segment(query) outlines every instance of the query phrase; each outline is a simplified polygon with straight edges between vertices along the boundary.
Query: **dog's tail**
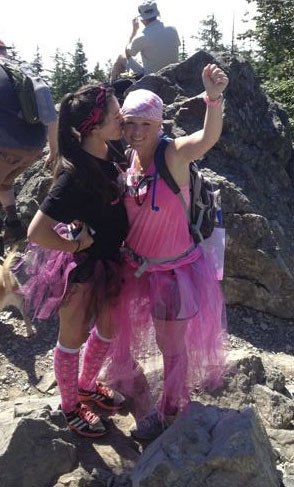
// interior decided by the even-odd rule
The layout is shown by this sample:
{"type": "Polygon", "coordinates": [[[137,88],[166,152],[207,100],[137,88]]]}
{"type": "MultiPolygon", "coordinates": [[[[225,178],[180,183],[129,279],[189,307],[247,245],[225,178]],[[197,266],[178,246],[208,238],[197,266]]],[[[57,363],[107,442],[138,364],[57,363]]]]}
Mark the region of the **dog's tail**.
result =
{"type": "Polygon", "coordinates": [[[14,291],[18,289],[19,285],[17,280],[12,271],[12,267],[15,262],[17,259],[17,251],[15,250],[11,250],[5,258],[2,265],[3,281],[4,286],[7,291],[14,291]]]}

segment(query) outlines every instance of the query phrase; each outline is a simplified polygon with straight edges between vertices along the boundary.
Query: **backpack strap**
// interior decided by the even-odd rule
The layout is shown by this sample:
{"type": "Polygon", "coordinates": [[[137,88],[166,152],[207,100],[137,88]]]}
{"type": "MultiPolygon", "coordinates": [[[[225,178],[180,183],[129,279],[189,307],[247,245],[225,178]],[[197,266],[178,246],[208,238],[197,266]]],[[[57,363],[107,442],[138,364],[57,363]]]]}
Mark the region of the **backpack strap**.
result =
{"type": "Polygon", "coordinates": [[[196,233],[201,241],[204,240],[200,230],[203,220],[205,210],[206,206],[202,201],[201,196],[201,188],[202,176],[199,172],[197,164],[194,160],[190,164],[190,192],[191,204],[190,219],[191,217],[190,227],[192,231],[192,235],[196,233]],[[199,209],[199,213],[197,219],[195,214],[197,206],[199,209]]]}
{"type": "Polygon", "coordinates": [[[159,175],[165,182],[172,192],[177,195],[185,211],[189,226],[191,221],[190,212],[182,193],[180,188],[174,179],[168,168],[166,164],[165,155],[165,151],[168,145],[172,139],[165,136],[163,136],[160,140],[155,152],[154,159],[155,168],[159,175]]]}

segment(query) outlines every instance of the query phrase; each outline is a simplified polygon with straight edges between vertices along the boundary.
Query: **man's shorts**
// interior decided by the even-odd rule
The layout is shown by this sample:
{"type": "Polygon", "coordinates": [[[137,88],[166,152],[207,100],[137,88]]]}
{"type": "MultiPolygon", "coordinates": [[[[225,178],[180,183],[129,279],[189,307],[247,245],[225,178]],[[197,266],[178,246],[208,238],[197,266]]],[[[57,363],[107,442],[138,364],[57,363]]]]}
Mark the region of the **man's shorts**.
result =
{"type": "Polygon", "coordinates": [[[0,191],[8,191],[12,189],[15,178],[22,173],[36,161],[42,157],[42,149],[38,148],[30,149],[19,149],[1,148],[0,146],[0,191]]]}

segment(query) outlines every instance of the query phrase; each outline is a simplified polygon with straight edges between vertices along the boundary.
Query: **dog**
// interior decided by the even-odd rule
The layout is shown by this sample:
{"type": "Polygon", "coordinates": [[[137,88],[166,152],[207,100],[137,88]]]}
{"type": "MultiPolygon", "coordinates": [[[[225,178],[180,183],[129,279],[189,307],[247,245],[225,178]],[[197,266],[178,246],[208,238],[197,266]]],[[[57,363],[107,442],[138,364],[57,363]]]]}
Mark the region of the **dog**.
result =
{"type": "Polygon", "coordinates": [[[30,337],[34,335],[34,332],[31,321],[29,317],[25,312],[24,299],[19,291],[20,285],[18,280],[16,276],[13,272],[13,265],[17,259],[17,255],[16,251],[10,251],[7,255],[3,261],[2,266],[0,263],[0,311],[9,306],[14,306],[19,310],[23,317],[24,322],[26,327],[27,337],[30,337]]]}

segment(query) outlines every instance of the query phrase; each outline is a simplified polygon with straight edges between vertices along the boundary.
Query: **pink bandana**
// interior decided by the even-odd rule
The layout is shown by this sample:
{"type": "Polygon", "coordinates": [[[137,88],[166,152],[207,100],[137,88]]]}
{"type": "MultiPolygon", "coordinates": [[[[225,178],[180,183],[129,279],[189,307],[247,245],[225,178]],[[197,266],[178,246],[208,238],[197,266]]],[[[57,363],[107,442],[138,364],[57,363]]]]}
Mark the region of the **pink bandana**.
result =
{"type": "Polygon", "coordinates": [[[156,94],[149,90],[142,89],[138,89],[129,93],[126,98],[123,104],[121,112],[124,118],[131,117],[135,117],[142,118],[150,120],[158,121],[162,121],[163,103],[162,99],[156,94]]]}
{"type": "Polygon", "coordinates": [[[96,98],[95,105],[92,110],[88,116],[81,124],[78,129],[82,136],[88,136],[94,127],[94,126],[98,124],[101,119],[105,109],[106,95],[106,89],[103,87],[98,87],[98,93],[96,98]]]}

